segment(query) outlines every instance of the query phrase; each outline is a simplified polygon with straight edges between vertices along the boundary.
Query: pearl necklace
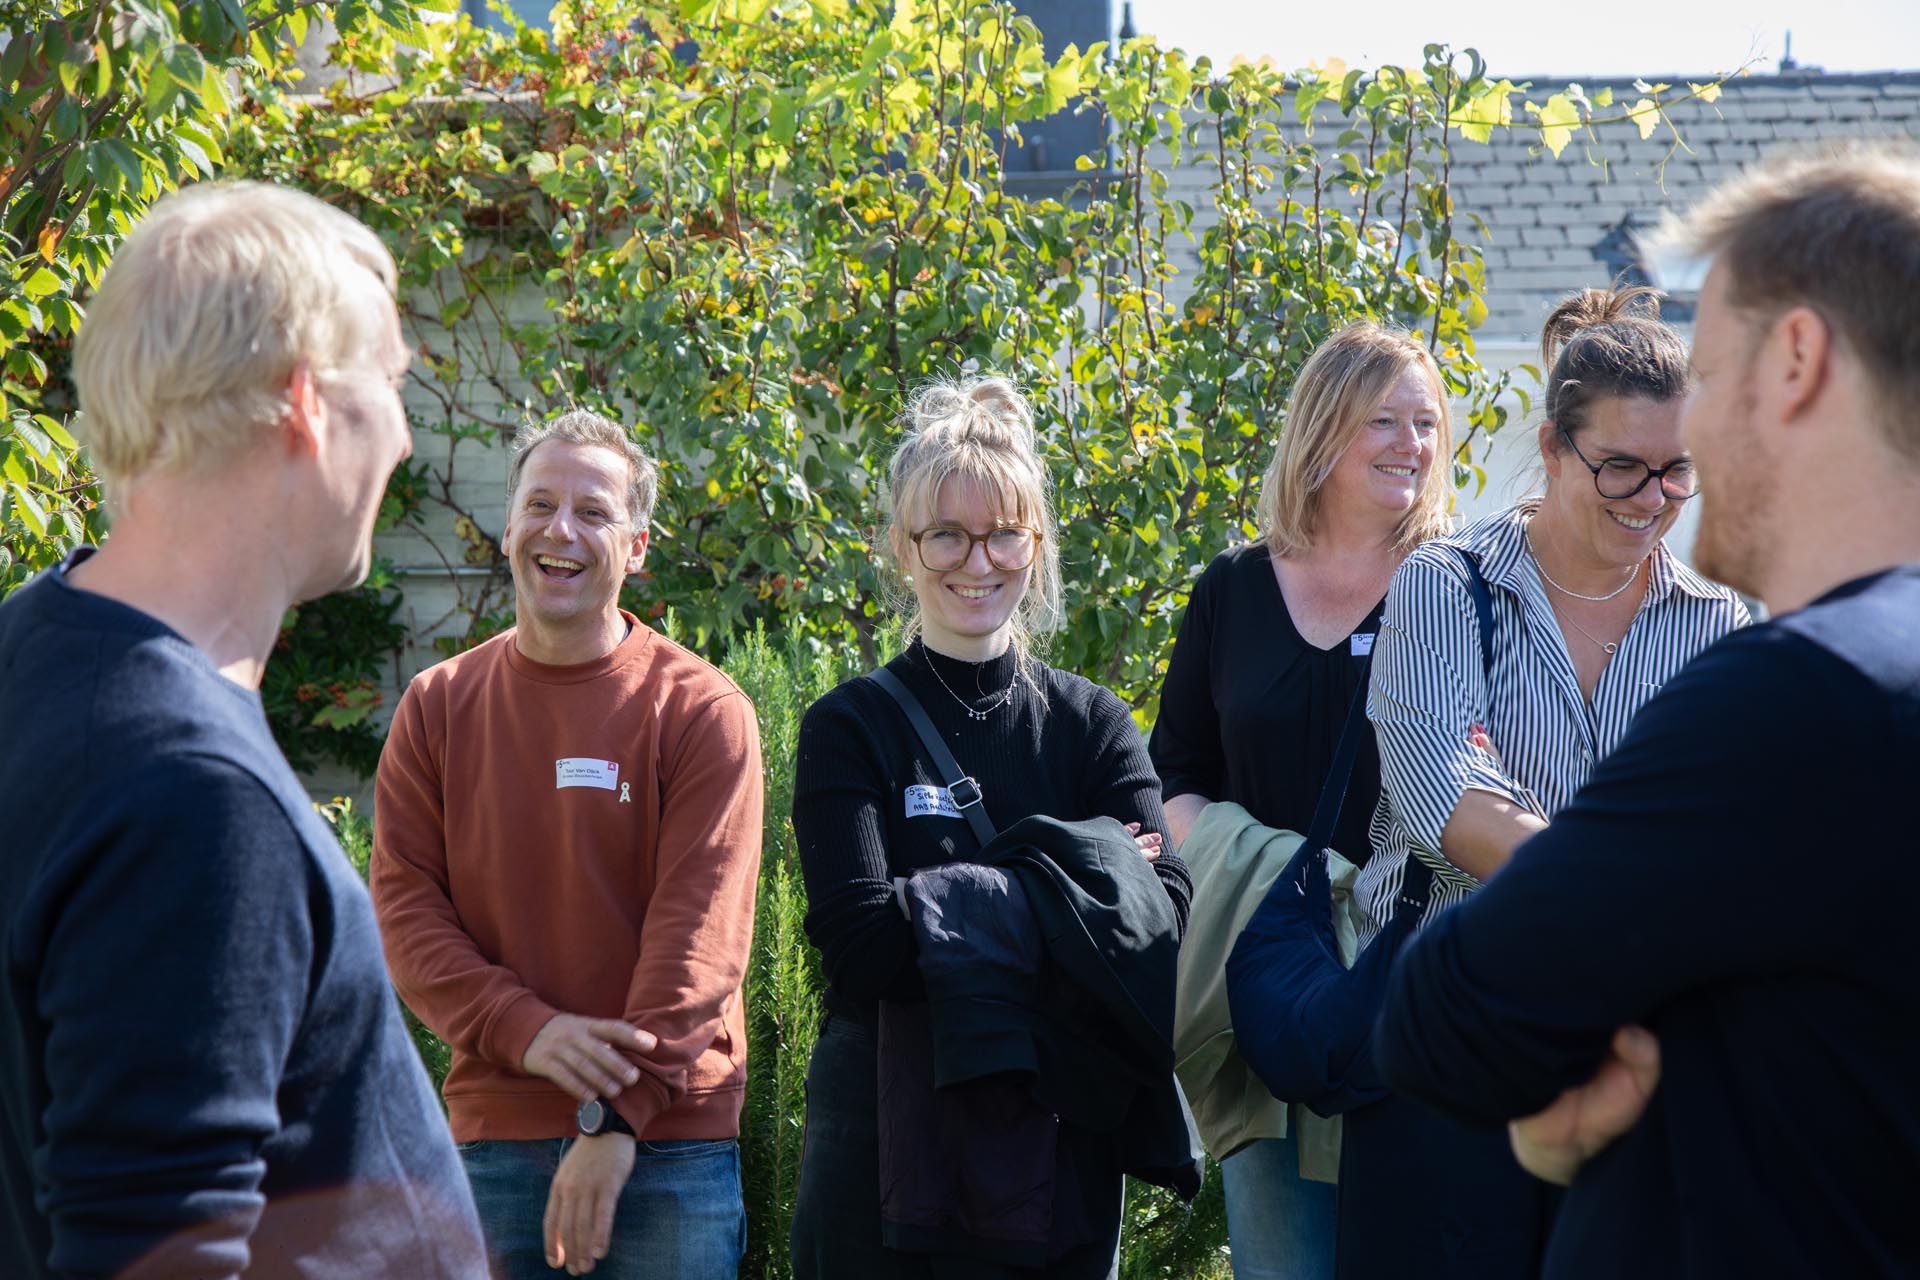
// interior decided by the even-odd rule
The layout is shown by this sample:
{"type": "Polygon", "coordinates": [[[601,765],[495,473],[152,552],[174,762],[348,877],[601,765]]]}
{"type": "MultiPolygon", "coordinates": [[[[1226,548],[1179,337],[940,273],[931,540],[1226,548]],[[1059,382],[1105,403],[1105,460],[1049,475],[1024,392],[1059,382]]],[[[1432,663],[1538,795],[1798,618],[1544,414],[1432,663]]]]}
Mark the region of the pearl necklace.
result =
{"type": "Polygon", "coordinates": [[[974,721],[986,721],[991,713],[1010,703],[1018,683],[1018,672],[1005,690],[984,710],[979,710],[958,695],[941,676],[931,650],[927,648],[928,665],[938,682],[974,721]]]}
{"type": "Polygon", "coordinates": [[[1568,596],[1590,602],[1606,602],[1618,597],[1636,580],[1640,566],[1639,561],[1632,567],[1627,578],[1619,587],[1608,593],[1600,595],[1590,595],[1571,590],[1556,581],[1548,574],[1531,544],[1530,534],[1522,532],[1528,554],[1541,578],[1549,585],[1568,596]]]}

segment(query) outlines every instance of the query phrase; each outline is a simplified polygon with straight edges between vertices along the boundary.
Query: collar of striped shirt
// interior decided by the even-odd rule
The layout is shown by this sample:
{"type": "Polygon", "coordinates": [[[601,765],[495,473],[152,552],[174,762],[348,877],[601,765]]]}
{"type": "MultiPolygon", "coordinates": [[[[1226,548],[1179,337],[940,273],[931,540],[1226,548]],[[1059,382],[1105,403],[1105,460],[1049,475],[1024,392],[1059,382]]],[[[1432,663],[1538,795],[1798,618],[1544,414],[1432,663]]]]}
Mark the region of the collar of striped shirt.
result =
{"type": "MultiPolygon", "coordinates": [[[[1535,496],[1474,522],[1443,540],[1474,554],[1487,581],[1516,595],[1524,594],[1522,567],[1528,557],[1524,530],[1541,503],[1535,496]]],[[[1659,602],[1675,591],[1703,600],[1725,599],[1725,590],[1708,582],[1679,560],[1662,540],[1656,544],[1649,569],[1648,601],[1659,602]]]]}

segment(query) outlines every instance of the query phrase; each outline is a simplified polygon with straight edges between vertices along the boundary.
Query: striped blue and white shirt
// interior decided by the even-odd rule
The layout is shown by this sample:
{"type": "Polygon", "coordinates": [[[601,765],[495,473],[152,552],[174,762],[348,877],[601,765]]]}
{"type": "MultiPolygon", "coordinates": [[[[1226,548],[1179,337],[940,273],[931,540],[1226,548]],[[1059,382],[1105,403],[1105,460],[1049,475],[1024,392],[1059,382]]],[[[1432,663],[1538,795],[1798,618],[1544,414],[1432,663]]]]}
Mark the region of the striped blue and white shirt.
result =
{"type": "Polygon", "coordinates": [[[1735,594],[1696,575],[1660,543],[1651,558],[1645,600],[1587,702],[1523,534],[1538,499],[1529,499],[1413,551],[1393,577],[1374,652],[1368,710],[1378,738],[1383,790],[1369,830],[1373,851],[1354,888],[1364,914],[1363,945],[1390,919],[1411,853],[1436,871],[1427,919],[1462,899],[1480,883],[1440,855],[1440,834],[1464,791],[1478,789],[1503,797],[1548,820],[1583,786],[1596,760],[1615,748],[1636,711],[1698,652],[1751,619],[1735,594]],[[1449,543],[1475,556],[1490,590],[1494,624],[1492,676],[1483,669],[1477,618],[1463,566],[1449,543]],[[1498,760],[1467,744],[1474,723],[1486,726],[1498,760]]]}

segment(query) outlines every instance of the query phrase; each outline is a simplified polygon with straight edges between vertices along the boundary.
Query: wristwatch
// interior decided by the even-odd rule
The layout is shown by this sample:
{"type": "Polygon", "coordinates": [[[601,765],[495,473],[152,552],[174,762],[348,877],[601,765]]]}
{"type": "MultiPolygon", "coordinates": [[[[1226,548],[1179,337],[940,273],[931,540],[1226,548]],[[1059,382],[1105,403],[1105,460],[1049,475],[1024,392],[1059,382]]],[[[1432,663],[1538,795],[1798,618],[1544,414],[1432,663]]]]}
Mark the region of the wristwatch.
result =
{"type": "Polygon", "coordinates": [[[629,1124],[605,1099],[596,1098],[579,1104],[576,1113],[576,1125],[581,1136],[597,1136],[608,1133],[621,1133],[634,1137],[634,1132],[629,1124]]]}

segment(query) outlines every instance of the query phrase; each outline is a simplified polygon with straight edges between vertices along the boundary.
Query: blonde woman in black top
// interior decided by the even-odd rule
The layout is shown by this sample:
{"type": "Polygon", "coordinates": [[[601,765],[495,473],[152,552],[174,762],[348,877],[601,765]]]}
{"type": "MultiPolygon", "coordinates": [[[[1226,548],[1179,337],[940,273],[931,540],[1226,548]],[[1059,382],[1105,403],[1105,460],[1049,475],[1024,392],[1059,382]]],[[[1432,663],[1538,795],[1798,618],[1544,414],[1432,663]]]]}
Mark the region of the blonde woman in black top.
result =
{"type": "MultiPolygon", "coordinates": [[[[1162,781],[1168,822],[1178,845],[1212,801],[1236,802],[1265,826],[1305,832],[1372,645],[1388,583],[1411,548],[1448,528],[1450,417],[1441,373],[1423,343],[1407,334],[1367,322],[1346,328],[1324,342],[1301,370],[1292,393],[1283,434],[1263,484],[1261,541],[1221,552],[1196,582],[1171,656],[1150,751],[1162,781]]],[[[1242,1279],[1325,1280],[1333,1274],[1334,1187],[1301,1179],[1292,1125],[1286,1135],[1260,1140],[1223,1161],[1234,1271],[1242,1279]]],[[[1378,758],[1369,735],[1353,773],[1333,847],[1357,863],[1368,856],[1367,824],[1379,790],[1378,758]]]]}
{"type": "MultiPolygon", "coordinates": [[[[1035,659],[1032,640],[1058,617],[1060,584],[1056,533],[1029,407],[1010,382],[989,378],[933,384],[914,398],[906,415],[908,434],[891,464],[889,550],[906,587],[910,645],[886,668],[913,692],[963,769],[977,779],[991,821],[1001,829],[1036,813],[1067,821],[1109,816],[1134,829],[1182,927],[1191,890],[1185,866],[1161,847],[1165,829],[1158,782],[1127,708],[1108,690],[1035,659]]],[[[800,730],[793,813],[809,906],[805,927],[822,956],[827,1014],[809,1071],[806,1138],[791,1240],[794,1271],[802,1280],[967,1275],[1110,1276],[1116,1267],[1122,1184],[1107,1135],[1062,1138],[1062,1171],[1053,1188],[1053,1235],[1044,1269],[1005,1267],[890,1248],[882,1241],[877,1018],[880,1003],[926,1001],[915,935],[896,901],[896,883],[922,869],[974,858],[977,843],[898,707],[865,677],[844,683],[808,709],[800,730]]]]}

